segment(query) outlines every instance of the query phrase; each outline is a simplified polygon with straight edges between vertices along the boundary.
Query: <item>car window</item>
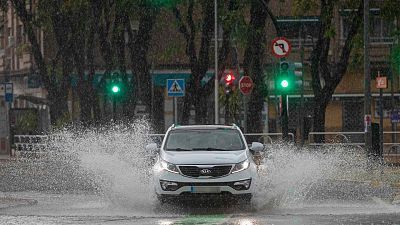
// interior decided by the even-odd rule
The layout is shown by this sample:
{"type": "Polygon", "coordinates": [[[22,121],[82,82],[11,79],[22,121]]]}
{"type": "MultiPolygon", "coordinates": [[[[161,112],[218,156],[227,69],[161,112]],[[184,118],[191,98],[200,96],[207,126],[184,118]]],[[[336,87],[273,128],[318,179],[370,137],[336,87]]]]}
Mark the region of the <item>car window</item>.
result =
{"type": "Polygon", "coordinates": [[[240,150],[245,149],[244,143],[240,134],[237,130],[228,129],[192,130],[185,130],[176,130],[169,132],[166,142],[165,149],[168,150],[229,150],[240,150]]]}

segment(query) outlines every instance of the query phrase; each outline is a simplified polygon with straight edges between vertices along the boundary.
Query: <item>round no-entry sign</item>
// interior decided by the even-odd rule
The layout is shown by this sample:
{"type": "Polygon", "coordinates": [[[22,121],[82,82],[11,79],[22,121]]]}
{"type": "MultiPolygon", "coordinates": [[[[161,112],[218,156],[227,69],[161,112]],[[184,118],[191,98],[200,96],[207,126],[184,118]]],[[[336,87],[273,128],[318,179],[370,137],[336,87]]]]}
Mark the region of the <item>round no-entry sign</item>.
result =
{"type": "Polygon", "coordinates": [[[286,57],[290,52],[291,51],[291,47],[290,43],[286,38],[282,37],[277,37],[279,38],[275,38],[272,42],[272,53],[278,58],[286,57]]]}
{"type": "Polygon", "coordinates": [[[252,80],[249,76],[243,76],[239,81],[239,88],[242,93],[242,94],[246,95],[250,94],[254,85],[253,81],[252,80]]]}

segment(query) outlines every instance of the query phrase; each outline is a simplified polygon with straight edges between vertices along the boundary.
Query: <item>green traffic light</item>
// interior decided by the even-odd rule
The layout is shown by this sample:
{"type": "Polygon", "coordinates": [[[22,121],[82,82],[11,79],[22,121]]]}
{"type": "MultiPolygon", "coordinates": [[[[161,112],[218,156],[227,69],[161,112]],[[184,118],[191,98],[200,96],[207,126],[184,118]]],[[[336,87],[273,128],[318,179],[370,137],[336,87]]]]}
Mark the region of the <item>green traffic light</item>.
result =
{"type": "Polygon", "coordinates": [[[120,91],[120,90],[119,86],[115,85],[112,87],[112,92],[115,93],[121,92],[120,91]]]}
{"type": "Polygon", "coordinates": [[[289,86],[289,82],[286,80],[282,80],[281,83],[280,83],[283,88],[287,88],[289,86]]]}

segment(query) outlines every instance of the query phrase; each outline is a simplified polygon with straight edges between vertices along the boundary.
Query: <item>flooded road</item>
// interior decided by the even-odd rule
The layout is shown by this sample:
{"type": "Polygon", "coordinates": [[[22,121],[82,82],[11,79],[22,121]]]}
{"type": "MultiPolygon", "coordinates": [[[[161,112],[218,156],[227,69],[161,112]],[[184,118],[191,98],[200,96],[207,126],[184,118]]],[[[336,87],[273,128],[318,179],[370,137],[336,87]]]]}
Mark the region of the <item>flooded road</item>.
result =
{"type": "Polygon", "coordinates": [[[259,179],[252,205],[240,205],[230,202],[190,202],[159,205],[153,193],[151,167],[154,156],[144,151],[144,147],[149,141],[145,124],[138,123],[133,125],[101,130],[80,132],[65,130],[58,133],[47,143],[52,152],[38,158],[26,158],[0,162],[0,224],[155,224],[159,225],[182,224],[233,224],[242,225],[265,224],[400,224],[399,190],[394,184],[399,181],[399,173],[388,173],[389,169],[369,164],[362,153],[349,149],[335,149],[321,150],[299,149],[290,145],[279,145],[269,146],[262,164],[259,169],[259,179]]]}
{"type": "Polygon", "coordinates": [[[2,194],[0,208],[0,224],[143,224],[169,225],[174,224],[231,224],[244,225],[267,224],[398,224],[400,220],[400,206],[393,204],[386,199],[372,196],[358,196],[358,200],[331,199],[327,200],[308,199],[302,203],[288,207],[280,207],[267,204],[263,206],[256,205],[250,206],[239,206],[223,203],[208,203],[198,204],[192,203],[159,205],[155,199],[146,204],[142,204],[124,199],[110,199],[105,196],[87,193],[63,193],[55,194],[36,192],[8,192],[2,194]]]}

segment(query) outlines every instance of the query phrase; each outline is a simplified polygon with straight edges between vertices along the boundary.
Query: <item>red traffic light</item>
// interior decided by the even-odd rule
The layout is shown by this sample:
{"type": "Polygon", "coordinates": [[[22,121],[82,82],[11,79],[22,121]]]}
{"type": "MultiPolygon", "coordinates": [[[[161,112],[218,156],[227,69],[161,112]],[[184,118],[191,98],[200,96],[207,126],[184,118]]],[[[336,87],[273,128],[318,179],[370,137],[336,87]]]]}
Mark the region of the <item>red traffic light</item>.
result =
{"type": "Polygon", "coordinates": [[[234,75],[231,73],[230,73],[226,75],[224,79],[226,83],[230,84],[231,83],[236,79],[234,75]]]}

